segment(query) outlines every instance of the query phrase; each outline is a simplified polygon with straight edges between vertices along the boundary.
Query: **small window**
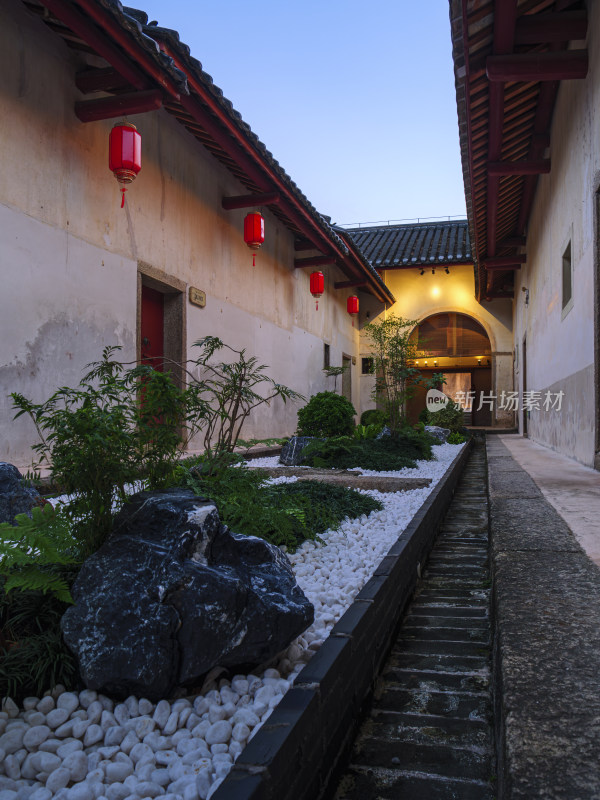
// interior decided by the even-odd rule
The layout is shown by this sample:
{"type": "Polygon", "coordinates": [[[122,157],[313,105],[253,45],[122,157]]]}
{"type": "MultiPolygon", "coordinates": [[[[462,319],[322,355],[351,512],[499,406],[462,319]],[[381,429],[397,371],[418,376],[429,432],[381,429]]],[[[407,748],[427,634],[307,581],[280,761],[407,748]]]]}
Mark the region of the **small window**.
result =
{"type": "Polygon", "coordinates": [[[362,375],[371,374],[373,371],[373,358],[369,357],[362,357],[362,375]]]}
{"type": "Polygon", "coordinates": [[[330,345],[326,343],[324,343],[324,347],[323,354],[324,358],[323,363],[323,368],[326,369],[330,367],[330,345]]]}
{"type": "Polygon", "coordinates": [[[568,311],[572,303],[572,254],[571,243],[570,241],[564,253],[562,259],[562,308],[563,312],[568,311]]]}

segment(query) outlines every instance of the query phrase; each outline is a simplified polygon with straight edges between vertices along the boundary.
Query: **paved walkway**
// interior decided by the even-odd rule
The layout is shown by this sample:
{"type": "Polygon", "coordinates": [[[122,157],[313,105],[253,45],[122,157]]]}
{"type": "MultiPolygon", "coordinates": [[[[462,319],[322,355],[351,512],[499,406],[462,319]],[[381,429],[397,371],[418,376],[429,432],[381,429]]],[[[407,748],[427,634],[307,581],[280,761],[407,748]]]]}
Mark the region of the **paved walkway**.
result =
{"type": "MultiPolygon", "coordinates": [[[[600,800],[600,571],[578,543],[588,525],[568,499],[571,492],[577,493],[581,503],[592,502],[599,508],[594,492],[597,478],[589,471],[517,437],[487,436],[490,509],[494,629],[494,666],[496,690],[495,717],[499,771],[498,797],[508,800],[600,800]],[[550,502],[551,498],[570,518],[578,539],[550,502]],[[522,459],[523,466],[513,458],[513,452],[522,459]]],[[[592,543],[594,531],[588,528],[592,543]]]]}
{"type": "Polygon", "coordinates": [[[582,465],[577,462],[518,435],[513,434],[503,435],[497,436],[506,446],[515,460],[532,478],[544,496],[565,521],[584,550],[595,563],[600,567],[600,472],[582,465]]]}

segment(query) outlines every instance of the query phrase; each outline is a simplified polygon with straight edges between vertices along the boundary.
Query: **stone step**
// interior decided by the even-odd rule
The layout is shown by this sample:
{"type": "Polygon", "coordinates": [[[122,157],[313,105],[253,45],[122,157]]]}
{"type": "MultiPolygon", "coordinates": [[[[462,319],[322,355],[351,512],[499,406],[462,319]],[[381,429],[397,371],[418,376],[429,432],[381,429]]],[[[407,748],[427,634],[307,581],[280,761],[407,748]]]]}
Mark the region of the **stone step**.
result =
{"type": "Polygon", "coordinates": [[[437,776],[426,776],[395,770],[372,769],[367,767],[351,765],[340,786],[334,800],[365,800],[370,797],[379,800],[494,800],[495,794],[486,782],[453,779],[437,776]]]}
{"type": "Polygon", "coordinates": [[[491,718],[491,631],[489,609],[488,515],[483,448],[475,446],[438,537],[389,656],[377,680],[371,710],[355,742],[349,764],[337,788],[335,800],[493,800],[494,751],[491,718]]]}
{"type": "Polygon", "coordinates": [[[441,715],[459,719],[487,721],[489,714],[489,700],[486,694],[471,694],[463,692],[436,692],[420,689],[404,689],[389,682],[379,698],[373,704],[373,708],[415,714],[441,715]]]}

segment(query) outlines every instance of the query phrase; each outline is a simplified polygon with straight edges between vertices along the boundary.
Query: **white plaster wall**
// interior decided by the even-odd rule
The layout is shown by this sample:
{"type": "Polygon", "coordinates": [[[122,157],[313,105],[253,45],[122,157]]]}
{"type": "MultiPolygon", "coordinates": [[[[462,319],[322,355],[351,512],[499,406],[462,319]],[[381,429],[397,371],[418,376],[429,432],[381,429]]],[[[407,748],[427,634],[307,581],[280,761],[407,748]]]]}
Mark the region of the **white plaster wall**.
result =
{"type": "MultiPolygon", "coordinates": [[[[268,366],[271,377],[307,395],[332,387],[323,373],[323,341],[331,345],[331,365],[341,364],[342,352],[356,356],[359,336],[345,310],[347,292],[333,292],[333,281],[344,278],[338,270],[325,268],[326,290],[317,310],[309,290],[309,270],[294,270],[293,235],[265,208],[266,240],[252,268],[252,254],[243,241],[244,210],[228,212],[221,209],[222,196],[248,193],[180,124],[163,110],[131,117],[142,135],[142,171],[128,191],[126,207],[121,211],[119,186],[108,168],[108,136],[114,120],[81,124],[74,115],[74,102],[84,98],[75,87],[74,76],[85,64],[17,0],[7,0],[0,5],[0,69],[4,78],[0,90],[0,268],[2,276],[0,303],[0,457],[22,466],[28,462],[32,433],[25,423],[13,426],[8,393],[14,390],[41,401],[60,385],[78,383],[84,365],[100,357],[104,344],[123,344],[127,358],[136,353],[137,262],[143,262],[207,293],[206,309],[187,304],[187,345],[205,335],[215,335],[237,348],[244,347],[268,366]]],[[[256,416],[243,435],[261,437],[289,434],[296,428],[296,407],[277,404],[256,416]]],[[[359,381],[353,380],[353,401],[359,406],[359,381]]]]}
{"type": "MultiPolygon", "coordinates": [[[[600,23],[600,8],[597,3],[588,5],[589,22],[588,29],[589,72],[585,80],[563,81],[560,86],[553,118],[549,155],[552,162],[551,173],[540,176],[527,235],[527,263],[516,277],[514,328],[519,354],[515,378],[521,391],[523,387],[522,342],[527,337],[527,391],[565,391],[562,413],[545,413],[532,410],[529,421],[530,437],[588,465],[593,465],[595,440],[595,401],[593,383],[594,353],[594,195],[597,189],[600,164],[600,58],[598,35],[600,23]],[[573,304],[568,314],[562,312],[562,255],[571,240],[573,267],[573,304]],[[528,304],[522,286],[528,290],[528,304]]],[[[519,416],[522,431],[522,412],[519,416]]]]}

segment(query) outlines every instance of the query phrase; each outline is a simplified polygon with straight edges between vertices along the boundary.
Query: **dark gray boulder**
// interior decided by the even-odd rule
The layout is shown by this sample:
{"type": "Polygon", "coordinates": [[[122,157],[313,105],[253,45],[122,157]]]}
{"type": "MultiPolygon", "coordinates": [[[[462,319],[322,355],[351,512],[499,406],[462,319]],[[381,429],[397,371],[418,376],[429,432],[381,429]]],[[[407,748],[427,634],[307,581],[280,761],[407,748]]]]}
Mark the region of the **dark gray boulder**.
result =
{"type": "Polygon", "coordinates": [[[6,462],[0,462],[0,522],[7,522],[14,524],[16,514],[29,513],[34,505],[39,505],[43,503],[42,499],[37,490],[25,485],[22,475],[14,465],[6,462]]]}
{"type": "Polygon", "coordinates": [[[310,442],[315,441],[315,437],[303,436],[293,436],[287,443],[283,445],[279,459],[280,463],[286,466],[297,466],[301,464],[302,452],[303,450],[310,442]]]}
{"type": "Polygon", "coordinates": [[[235,534],[220,522],[215,505],[185,489],[160,492],[144,492],[134,495],[117,516],[112,536],[83,566],[72,589],[75,604],[64,614],[61,624],[66,643],[77,657],[82,678],[87,686],[122,698],[132,694],[154,700],[169,696],[177,686],[197,684],[212,667],[251,668],[271,659],[312,623],[315,611],[296,583],[290,562],[282,551],[262,539],[235,534]]]}
{"type": "Polygon", "coordinates": [[[451,431],[448,429],[437,426],[425,426],[425,431],[438,441],[438,443],[445,443],[451,431]]]}

